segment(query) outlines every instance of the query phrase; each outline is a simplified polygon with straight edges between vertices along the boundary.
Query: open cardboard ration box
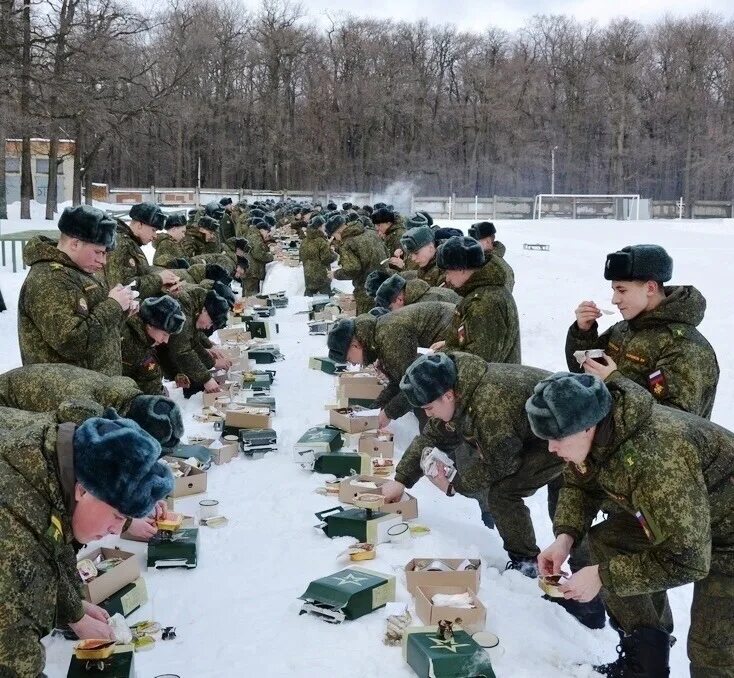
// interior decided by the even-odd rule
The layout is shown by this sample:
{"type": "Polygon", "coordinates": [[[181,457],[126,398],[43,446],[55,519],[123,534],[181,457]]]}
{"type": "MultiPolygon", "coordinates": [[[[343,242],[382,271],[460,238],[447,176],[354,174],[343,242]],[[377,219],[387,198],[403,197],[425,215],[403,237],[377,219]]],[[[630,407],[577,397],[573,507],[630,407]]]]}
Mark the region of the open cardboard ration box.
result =
{"type": "Polygon", "coordinates": [[[394,456],[394,436],[391,432],[385,431],[366,431],[358,435],[356,443],[357,451],[363,454],[366,454],[374,458],[383,458],[392,459],[394,456]]]}
{"type": "Polygon", "coordinates": [[[93,579],[82,585],[82,595],[84,599],[94,604],[100,603],[126,586],[135,582],[141,575],[139,564],[135,554],[115,548],[108,548],[102,547],[85,554],[80,560],[90,560],[96,565],[100,560],[105,561],[113,559],[122,559],[119,563],[107,571],[101,572],[93,579]]]}
{"type": "Polygon", "coordinates": [[[454,621],[459,618],[461,627],[470,633],[474,633],[484,630],[486,623],[486,609],[477,596],[474,590],[466,586],[418,586],[415,595],[415,607],[417,615],[425,625],[437,625],[439,621],[444,620],[454,621]],[[468,594],[471,600],[472,608],[435,605],[432,597],[437,594],[444,594],[451,595],[468,594]]]}
{"type": "Polygon", "coordinates": [[[190,465],[180,459],[174,457],[166,456],[162,459],[171,465],[174,476],[174,488],[169,496],[176,498],[206,492],[207,486],[207,473],[201,469],[190,465]]]}
{"type": "MultiPolygon", "coordinates": [[[[382,494],[382,488],[388,479],[370,475],[355,475],[341,480],[339,487],[339,501],[346,504],[352,504],[357,496],[364,493],[375,494],[382,494]]],[[[418,517],[418,508],[417,499],[409,494],[404,492],[403,498],[398,502],[384,504],[380,509],[381,512],[401,515],[404,520],[411,520],[418,517]]]]}
{"type": "Polygon", "coordinates": [[[238,324],[218,330],[218,337],[222,344],[226,344],[230,343],[237,344],[245,344],[251,341],[252,337],[251,333],[247,329],[244,323],[238,323],[238,324]]]}
{"type": "Polygon", "coordinates": [[[409,592],[415,596],[418,586],[465,586],[476,592],[479,591],[481,576],[481,561],[477,559],[451,558],[439,558],[426,557],[411,559],[405,566],[406,584],[409,592]],[[467,564],[474,569],[457,569],[467,564]],[[438,567],[434,569],[426,569],[435,563],[438,567]]]}
{"type": "Polygon", "coordinates": [[[339,375],[337,385],[337,398],[343,406],[351,406],[355,405],[370,406],[381,393],[384,389],[384,385],[378,377],[368,372],[344,372],[339,375]]]}
{"type": "Polygon", "coordinates": [[[357,433],[377,429],[378,425],[378,418],[379,410],[369,410],[362,407],[357,406],[345,408],[337,408],[329,410],[329,424],[349,433],[357,433]]]}
{"type": "Polygon", "coordinates": [[[230,403],[224,410],[225,418],[224,423],[224,427],[228,429],[272,429],[270,409],[268,406],[263,407],[243,404],[241,403],[230,403]]]}
{"type": "Polygon", "coordinates": [[[227,440],[222,437],[218,438],[199,437],[189,436],[189,444],[203,446],[209,453],[213,462],[217,465],[228,463],[238,454],[239,450],[237,437],[235,435],[233,440],[227,440]]]}

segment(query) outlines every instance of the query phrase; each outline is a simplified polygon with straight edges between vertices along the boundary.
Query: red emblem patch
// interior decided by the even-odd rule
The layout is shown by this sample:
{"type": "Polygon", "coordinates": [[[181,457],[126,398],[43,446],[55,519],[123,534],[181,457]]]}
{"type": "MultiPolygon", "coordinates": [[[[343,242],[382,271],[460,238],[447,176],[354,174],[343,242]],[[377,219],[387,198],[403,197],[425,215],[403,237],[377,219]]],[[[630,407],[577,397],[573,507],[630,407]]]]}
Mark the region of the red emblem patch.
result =
{"type": "Polygon", "coordinates": [[[667,395],[668,390],[665,376],[662,370],[657,370],[648,375],[648,387],[650,392],[658,399],[663,398],[667,395]]]}

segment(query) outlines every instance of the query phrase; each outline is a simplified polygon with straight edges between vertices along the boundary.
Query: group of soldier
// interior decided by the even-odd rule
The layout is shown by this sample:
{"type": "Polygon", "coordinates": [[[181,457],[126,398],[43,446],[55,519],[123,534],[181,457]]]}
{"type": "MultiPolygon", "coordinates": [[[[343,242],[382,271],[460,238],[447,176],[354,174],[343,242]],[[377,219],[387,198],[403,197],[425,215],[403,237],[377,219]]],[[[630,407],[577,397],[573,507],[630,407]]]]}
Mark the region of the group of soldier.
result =
{"type": "Polygon", "coordinates": [[[0,586],[4,613],[0,622],[0,676],[40,676],[45,662],[39,639],[55,626],[68,625],[81,638],[110,634],[105,611],[80,599],[74,552],[89,541],[124,530],[140,539],[152,536],[173,479],[159,459],[163,449],[175,447],[183,433],[182,415],[163,384],[164,378],[183,388],[185,396],[220,389],[211,372],[232,365],[209,336],[225,325],[235,299],[231,284],[239,281],[244,296],[258,292],[273,253],[272,230],[288,226],[300,244],[306,295],[331,294],[332,279],[352,281],[358,314],[336,320],[327,339],[331,359],[375,367],[388,384],[378,399],[380,427],[413,411],[420,427],[383,492],[393,502],[424,475],[447,497],[457,493],[477,500],[484,524],[498,532],[510,559],[507,567],[530,577],[564,574],[559,603],[584,625],[600,629],[608,620],[620,634],[619,658],[595,669],[603,675],[624,678],[668,676],[673,622],[665,591],[695,581],[688,647],[692,677],[734,677],[734,434],[710,421],[720,369],[713,349],[696,328],[703,318],[706,300],[693,286],[667,286],[674,263],[661,246],[636,244],[608,255],[603,272],[623,319],[599,336],[600,308],[592,301],[580,302],[564,348],[570,372],[554,374],[521,364],[519,317],[513,295],[514,275],[492,222],[474,223],[466,237],[459,229],[438,227],[425,211],[406,218],[384,203],[367,206],[233,201],[227,198],[187,212],[165,213],[151,202],[133,205],[125,221],[89,206],[67,208],[59,219],[59,239],[33,238],[23,252],[29,271],[18,300],[18,332],[23,366],[0,376],[0,519],[3,523],[0,586]],[[556,540],[541,551],[524,499],[545,486],[556,540]],[[451,463],[424,463],[434,447],[444,452],[451,463]],[[155,249],[152,266],[142,248],[150,243],[155,249]]]}

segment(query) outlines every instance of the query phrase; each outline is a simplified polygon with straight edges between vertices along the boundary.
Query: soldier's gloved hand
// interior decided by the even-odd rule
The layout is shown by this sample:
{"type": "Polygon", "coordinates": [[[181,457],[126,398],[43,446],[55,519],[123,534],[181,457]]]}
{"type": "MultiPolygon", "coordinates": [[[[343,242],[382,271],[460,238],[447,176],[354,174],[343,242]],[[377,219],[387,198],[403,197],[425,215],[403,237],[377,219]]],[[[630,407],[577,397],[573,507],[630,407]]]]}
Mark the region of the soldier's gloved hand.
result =
{"type": "Polygon", "coordinates": [[[203,386],[205,392],[210,393],[215,393],[221,391],[219,384],[211,377],[203,386]]]}
{"type": "Polygon", "coordinates": [[[180,278],[172,271],[167,269],[163,269],[158,272],[160,278],[163,285],[167,287],[170,287],[180,283],[180,278]]]}
{"type": "Polygon", "coordinates": [[[82,618],[82,619],[75,623],[69,625],[80,639],[97,639],[114,640],[114,633],[111,627],[106,621],[102,621],[86,614],[82,618]]]}
{"type": "Polygon", "coordinates": [[[593,301],[582,301],[576,309],[575,312],[577,327],[582,331],[587,331],[591,329],[595,321],[602,316],[602,313],[593,301]]]}
{"type": "Polygon", "coordinates": [[[606,365],[598,361],[598,359],[587,359],[583,364],[583,368],[585,372],[599,377],[603,380],[606,380],[612,373],[618,369],[616,363],[605,353],[603,357],[606,361],[606,365]]]}
{"type": "Polygon", "coordinates": [[[129,287],[118,284],[108,292],[108,297],[114,299],[121,307],[125,311],[129,310],[130,306],[134,299],[134,291],[129,287]]]}
{"type": "Polygon", "coordinates": [[[559,590],[564,593],[565,599],[572,599],[584,603],[588,602],[594,598],[599,592],[602,587],[602,583],[598,573],[599,565],[593,565],[582,568],[575,573],[565,582],[559,585],[559,590]]]}
{"type": "Polygon", "coordinates": [[[126,533],[139,539],[145,540],[149,540],[157,534],[158,529],[154,519],[150,517],[139,519],[133,519],[126,533]]]}
{"type": "Polygon", "coordinates": [[[541,575],[551,575],[560,574],[562,566],[568,557],[570,553],[573,542],[573,538],[567,534],[559,534],[555,541],[538,555],[538,568],[541,575]]]}
{"type": "Polygon", "coordinates": [[[382,485],[381,492],[386,503],[394,503],[400,501],[405,491],[405,486],[401,483],[394,480],[390,480],[382,485]]]}

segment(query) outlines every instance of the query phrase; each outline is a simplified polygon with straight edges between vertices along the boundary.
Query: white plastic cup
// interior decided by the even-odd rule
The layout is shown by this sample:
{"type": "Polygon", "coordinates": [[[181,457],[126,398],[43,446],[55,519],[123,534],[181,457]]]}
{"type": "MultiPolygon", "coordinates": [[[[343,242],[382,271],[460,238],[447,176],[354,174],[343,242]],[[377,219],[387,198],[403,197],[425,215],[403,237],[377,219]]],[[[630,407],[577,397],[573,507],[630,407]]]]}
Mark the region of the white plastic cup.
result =
{"type": "Polygon", "coordinates": [[[200,518],[205,519],[212,518],[218,514],[219,507],[219,503],[217,500],[209,499],[199,501],[200,518]]]}

